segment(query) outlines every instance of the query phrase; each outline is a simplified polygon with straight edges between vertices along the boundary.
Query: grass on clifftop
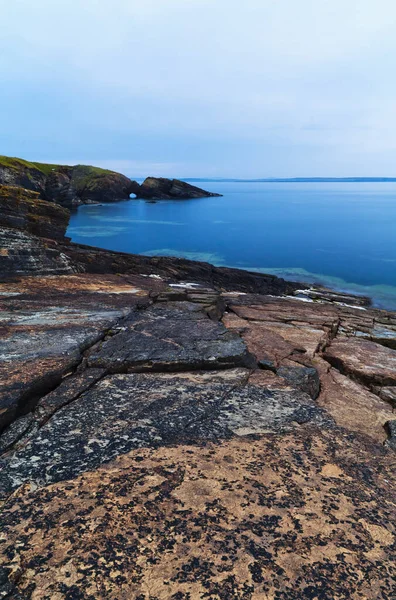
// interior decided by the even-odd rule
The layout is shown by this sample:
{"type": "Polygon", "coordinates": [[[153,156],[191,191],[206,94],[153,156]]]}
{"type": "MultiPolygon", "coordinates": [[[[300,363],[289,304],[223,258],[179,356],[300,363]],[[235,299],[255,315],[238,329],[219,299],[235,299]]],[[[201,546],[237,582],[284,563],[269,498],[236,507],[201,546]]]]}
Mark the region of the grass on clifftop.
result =
{"type": "Polygon", "coordinates": [[[35,169],[47,176],[53,171],[63,168],[78,168],[84,171],[85,176],[98,176],[108,174],[114,174],[115,172],[97,167],[81,165],[71,166],[52,164],[47,163],[33,162],[18,158],[0,155],[0,167],[2,166],[18,170],[19,168],[35,169]]]}

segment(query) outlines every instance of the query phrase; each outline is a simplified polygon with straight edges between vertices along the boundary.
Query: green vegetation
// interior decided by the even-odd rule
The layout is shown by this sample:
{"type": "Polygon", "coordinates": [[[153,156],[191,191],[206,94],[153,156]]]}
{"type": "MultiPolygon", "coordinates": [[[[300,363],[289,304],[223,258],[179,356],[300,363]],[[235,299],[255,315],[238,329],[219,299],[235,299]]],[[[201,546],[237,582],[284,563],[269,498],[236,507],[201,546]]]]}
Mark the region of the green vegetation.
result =
{"type": "Polygon", "coordinates": [[[78,173],[77,177],[82,179],[93,176],[96,177],[115,173],[114,172],[96,167],[82,165],[70,166],[45,163],[33,162],[18,158],[5,156],[0,155],[0,166],[2,166],[18,170],[22,168],[29,169],[34,169],[39,171],[47,177],[52,171],[62,169],[72,169],[78,173]]]}
{"type": "Polygon", "coordinates": [[[47,175],[53,170],[59,169],[59,165],[42,163],[35,162],[31,162],[26,160],[14,157],[9,157],[0,155],[0,166],[11,168],[16,170],[20,170],[21,168],[38,170],[45,175],[47,175]]]}

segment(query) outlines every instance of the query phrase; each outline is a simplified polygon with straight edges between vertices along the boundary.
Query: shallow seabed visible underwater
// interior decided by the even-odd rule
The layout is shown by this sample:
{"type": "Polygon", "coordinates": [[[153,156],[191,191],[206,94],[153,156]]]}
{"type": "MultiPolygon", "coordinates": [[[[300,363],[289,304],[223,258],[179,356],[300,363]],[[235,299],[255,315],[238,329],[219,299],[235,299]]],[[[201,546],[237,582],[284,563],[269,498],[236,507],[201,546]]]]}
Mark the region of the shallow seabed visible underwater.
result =
{"type": "Polygon", "coordinates": [[[67,234],[76,242],[119,251],[155,256],[174,256],[204,261],[220,266],[229,266],[272,274],[289,279],[311,283],[320,283],[336,289],[371,296],[376,306],[396,310],[396,183],[270,183],[200,182],[200,186],[207,190],[222,193],[224,197],[150,202],[135,200],[103,205],[89,205],[81,207],[72,216],[67,234]]]}

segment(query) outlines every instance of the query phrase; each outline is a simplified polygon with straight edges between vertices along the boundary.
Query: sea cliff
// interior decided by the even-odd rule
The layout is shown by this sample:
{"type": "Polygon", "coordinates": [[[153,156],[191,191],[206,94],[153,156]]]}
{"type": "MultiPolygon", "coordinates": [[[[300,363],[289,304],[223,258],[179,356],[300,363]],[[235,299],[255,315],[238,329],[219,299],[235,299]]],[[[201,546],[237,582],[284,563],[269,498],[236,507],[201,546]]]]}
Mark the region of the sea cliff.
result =
{"type": "Polygon", "coordinates": [[[96,167],[83,165],[69,166],[26,161],[23,159],[0,156],[0,184],[20,187],[37,193],[40,198],[60,205],[69,209],[75,208],[82,204],[111,202],[128,199],[133,195],[138,198],[151,199],[184,199],[215,196],[220,196],[176,179],[148,177],[141,185],[119,173],[96,167]]]}
{"type": "Polygon", "coordinates": [[[71,243],[64,235],[69,215],[63,195],[45,199],[48,180],[28,167],[27,180],[15,178],[0,188],[0,297],[2,328],[0,360],[0,557],[0,593],[2,598],[135,598],[140,600],[201,598],[253,600],[257,598],[391,598],[394,590],[395,523],[394,484],[396,429],[393,409],[396,399],[396,314],[371,308],[369,301],[268,276],[181,259],[134,256],[71,243]]]}

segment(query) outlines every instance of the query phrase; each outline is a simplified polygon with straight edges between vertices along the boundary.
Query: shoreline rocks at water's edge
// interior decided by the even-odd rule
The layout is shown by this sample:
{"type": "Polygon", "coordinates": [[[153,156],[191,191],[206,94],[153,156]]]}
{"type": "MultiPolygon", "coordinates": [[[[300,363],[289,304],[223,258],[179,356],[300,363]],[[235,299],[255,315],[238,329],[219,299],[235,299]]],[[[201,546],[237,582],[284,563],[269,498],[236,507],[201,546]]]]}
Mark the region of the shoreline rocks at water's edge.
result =
{"type": "Polygon", "coordinates": [[[0,591],[4,598],[111,598],[219,598],[253,600],[257,597],[374,599],[392,597],[396,516],[392,491],[396,428],[392,408],[396,400],[396,314],[371,308],[365,300],[264,275],[175,258],[134,256],[71,243],[64,237],[69,211],[20,188],[0,187],[0,301],[2,326],[0,372],[0,530],[0,591]]]}

